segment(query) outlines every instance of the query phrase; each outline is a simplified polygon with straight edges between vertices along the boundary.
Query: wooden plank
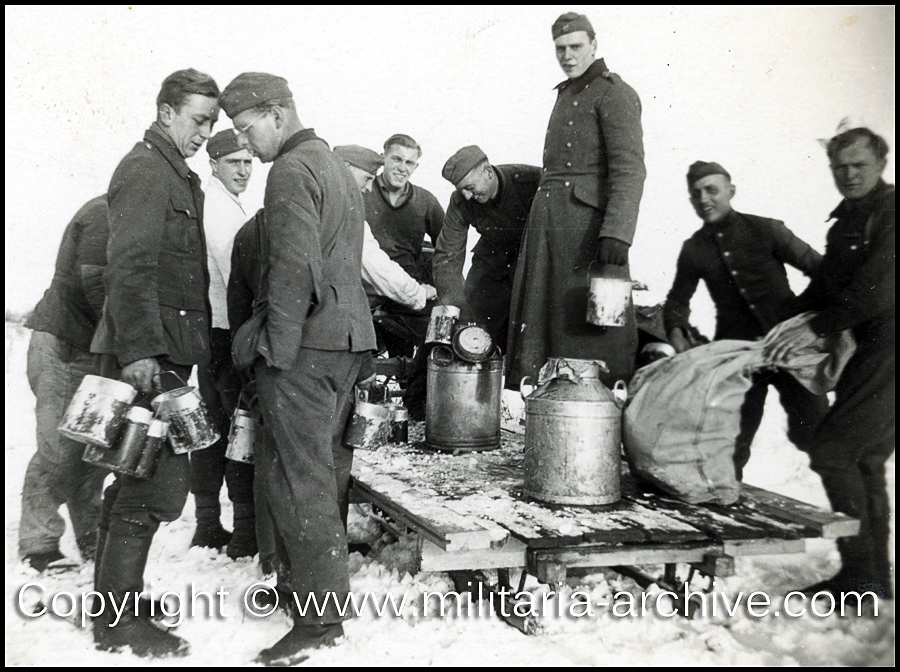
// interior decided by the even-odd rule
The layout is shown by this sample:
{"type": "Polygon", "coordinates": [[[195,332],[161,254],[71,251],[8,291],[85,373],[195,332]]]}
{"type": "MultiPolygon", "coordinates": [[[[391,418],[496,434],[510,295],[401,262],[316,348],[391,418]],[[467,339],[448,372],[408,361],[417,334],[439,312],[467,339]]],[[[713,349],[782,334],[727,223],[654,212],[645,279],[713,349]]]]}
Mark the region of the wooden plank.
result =
{"type": "Polygon", "coordinates": [[[420,557],[420,571],[436,572],[517,567],[524,567],[527,547],[523,542],[511,538],[501,549],[482,549],[451,552],[443,550],[437,545],[427,540],[423,541],[420,557]]]}
{"type": "Polygon", "coordinates": [[[620,545],[588,544],[566,548],[529,550],[527,555],[529,572],[536,571],[539,563],[558,563],[568,567],[608,567],[618,565],[638,565],[676,563],[701,563],[705,555],[721,551],[721,546],[711,542],[689,542],[680,544],[642,544],[620,545]]]}
{"type": "Polygon", "coordinates": [[[783,539],[756,539],[754,540],[732,540],[723,542],[723,551],[732,556],[738,557],[764,555],[801,553],[805,551],[806,542],[802,539],[787,540],[783,539]]]}
{"type": "Polygon", "coordinates": [[[819,536],[830,539],[857,535],[859,531],[859,521],[842,513],[832,512],[810,504],[784,496],[744,483],[741,490],[741,499],[749,506],[757,508],[768,515],[797,523],[815,531],[819,536]]]}

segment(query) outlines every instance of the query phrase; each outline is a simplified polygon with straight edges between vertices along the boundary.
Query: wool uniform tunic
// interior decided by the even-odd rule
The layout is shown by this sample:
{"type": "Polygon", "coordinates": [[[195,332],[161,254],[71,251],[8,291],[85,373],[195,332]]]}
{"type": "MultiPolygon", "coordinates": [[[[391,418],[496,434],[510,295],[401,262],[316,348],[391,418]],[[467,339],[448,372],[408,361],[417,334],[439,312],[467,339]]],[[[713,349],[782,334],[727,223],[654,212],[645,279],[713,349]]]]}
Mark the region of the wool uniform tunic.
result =
{"type": "Polygon", "coordinates": [[[501,347],[505,347],[512,285],[520,243],[540,178],[541,171],[537,167],[513,164],[493,166],[498,178],[499,190],[496,201],[483,204],[467,199],[457,190],[452,196],[436,246],[433,262],[435,284],[441,304],[460,306],[462,321],[473,318],[485,325],[495,338],[500,338],[501,347]],[[472,265],[464,284],[462,275],[465,259],[468,230],[471,225],[481,236],[473,251],[472,265]]]}
{"type": "Polygon", "coordinates": [[[558,98],[550,119],[545,141],[542,178],[532,206],[516,271],[511,307],[507,368],[507,385],[517,386],[523,375],[535,376],[549,357],[556,356],[604,360],[610,372],[600,377],[609,386],[619,379],[629,379],[634,370],[638,342],[633,307],[628,308],[625,327],[597,327],[586,323],[590,266],[597,256],[600,237],[611,237],[632,244],[645,175],[643,156],[640,100],[634,90],[606,68],[603,59],[595,61],[582,76],[558,85],[558,98]]]}

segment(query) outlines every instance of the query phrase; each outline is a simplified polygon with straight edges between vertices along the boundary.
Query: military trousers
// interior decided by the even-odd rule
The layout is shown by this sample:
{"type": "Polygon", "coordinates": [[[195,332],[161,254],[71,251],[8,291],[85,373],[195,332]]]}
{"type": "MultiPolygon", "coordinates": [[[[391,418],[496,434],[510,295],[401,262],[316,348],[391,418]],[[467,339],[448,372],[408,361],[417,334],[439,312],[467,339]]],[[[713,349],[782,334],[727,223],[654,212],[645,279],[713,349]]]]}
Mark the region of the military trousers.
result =
{"type": "Polygon", "coordinates": [[[200,507],[205,502],[217,502],[223,482],[227,483],[229,499],[235,503],[253,503],[253,465],[226,459],[227,446],[232,414],[236,408],[241,390],[241,379],[232,362],[230,331],[223,329],[211,329],[211,363],[198,367],[199,391],[213,423],[219,431],[220,441],[206,449],[192,452],[190,456],[190,490],[200,507]]]}
{"type": "Polygon", "coordinates": [[[472,317],[487,328],[496,343],[502,348],[506,349],[513,278],[513,270],[499,272],[491,265],[475,257],[466,278],[465,287],[466,300],[472,313],[472,317]]]}
{"type": "Polygon", "coordinates": [[[834,510],[860,519],[860,531],[857,536],[841,538],[838,543],[843,565],[841,574],[856,587],[876,592],[883,596],[890,594],[891,570],[889,549],[891,513],[885,474],[885,463],[894,452],[895,430],[895,363],[894,338],[875,345],[862,345],[848,363],[837,385],[835,402],[817,430],[811,455],[811,467],[819,475],[834,510]]]}
{"type": "Polygon", "coordinates": [[[741,429],[736,441],[734,460],[737,478],[741,480],[743,470],[750,458],[751,445],[761,423],[769,386],[774,387],[778,392],[781,404],[787,415],[787,434],[790,441],[800,450],[809,453],[814,445],[815,431],[829,410],[829,403],[826,395],[814,395],[787,373],[782,371],[765,371],[753,375],[753,384],[747,393],[741,409],[741,429]]]}
{"type": "Polygon", "coordinates": [[[28,464],[23,487],[21,519],[19,529],[19,551],[22,556],[58,550],[60,540],[65,530],[65,522],[58,512],[61,505],[66,504],[74,530],[77,545],[84,559],[91,559],[94,553],[103,482],[108,471],[82,461],[85,446],[62,435],[57,430],[67,407],[84,376],[97,373],[94,355],[47,332],[33,331],[27,354],[27,374],[30,386],[36,397],[37,451],[28,464]]]}
{"type": "Polygon", "coordinates": [[[327,604],[322,614],[310,613],[301,619],[309,623],[336,623],[345,619],[337,612],[349,593],[348,553],[344,521],[349,500],[349,483],[353,451],[342,443],[343,432],[352,407],[352,388],[367,354],[301,348],[290,370],[273,369],[260,360],[255,368],[259,401],[263,416],[265,442],[255,464],[257,481],[264,484],[266,506],[274,521],[278,540],[288,556],[291,586],[303,604],[311,593],[320,605],[327,604]]]}

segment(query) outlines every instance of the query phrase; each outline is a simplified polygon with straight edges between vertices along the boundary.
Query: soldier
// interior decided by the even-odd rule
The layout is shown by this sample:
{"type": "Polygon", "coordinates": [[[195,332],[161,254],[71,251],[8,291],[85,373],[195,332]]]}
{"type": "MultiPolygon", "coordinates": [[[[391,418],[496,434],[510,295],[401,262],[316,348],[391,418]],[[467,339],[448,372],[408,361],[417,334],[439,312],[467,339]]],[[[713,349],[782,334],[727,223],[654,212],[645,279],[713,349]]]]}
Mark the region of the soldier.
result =
{"type": "Polygon", "coordinates": [[[241,389],[241,379],[232,362],[226,295],[231,268],[231,256],[234,236],[247,219],[239,196],[247,189],[252,172],[252,156],[248,150],[239,146],[237,136],[231,128],[220,132],[210,139],[207,146],[212,176],[205,190],[204,230],[206,234],[210,283],[209,295],[212,313],[211,346],[211,363],[198,368],[199,391],[222,438],[208,449],[193,452],[190,457],[190,486],[195,500],[196,530],[190,545],[219,548],[227,544],[226,554],[232,558],[253,557],[257,550],[253,496],[253,465],[225,459],[231,417],[237,405],[241,389]],[[224,480],[228,485],[228,495],[233,505],[234,534],[224,531],[220,521],[221,508],[218,495],[224,480]]]}
{"type": "Polygon", "coordinates": [[[600,377],[609,386],[632,375],[638,343],[633,306],[629,305],[624,327],[598,327],[586,323],[590,267],[598,272],[628,277],[628,251],[633,239],[645,175],[639,97],[619,76],[609,72],[603,59],[595,60],[597,44],[592,26],[585,16],[567,12],[558,18],[552,28],[557,58],[568,79],[558,86],[558,98],[549,121],[544,148],[542,177],[530,213],[515,276],[510,312],[509,342],[506,363],[507,385],[516,387],[524,375],[536,376],[547,359],[555,356],[604,360],[609,371],[600,377]]]}
{"type": "Polygon", "coordinates": [[[102,269],[105,265],[108,228],[106,196],[99,196],[85,204],[66,227],[57,257],[53,282],[24,326],[33,329],[27,357],[28,379],[36,398],[37,451],[30,461],[26,472],[22,495],[22,511],[19,529],[19,550],[25,564],[40,572],[66,561],[59,548],[59,542],[65,530],[65,522],[58,512],[60,505],[66,504],[74,530],[76,542],[83,560],[93,561],[96,549],[102,487],[106,471],[81,460],[85,447],[57,432],[66,409],[84,376],[98,373],[90,345],[103,305],[102,269]]]}
{"type": "MultiPolygon", "coordinates": [[[[364,240],[362,262],[362,277],[364,287],[370,295],[385,297],[399,304],[416,311],[424,309],[427,301],[437,298],[434,286],[418,282],[384,252],[372,233],[369,224],[364,222],[364,240]]],[[[356,145],[334,147],[334,152],[344,159],[362,193],[366,194],[372,191],[376,176],[383,162],[382,157],[372,150],[356,145]]]]}
{"type": "MultiPolygon", "coordinates": [[[[704,281],[716,307],[717,322],[715,339],[757,340],[766,334],[776,323],[791,316],[790,305],[795,298],[787,279],[785,263],[811,276],[821,262],[821,255],[791,233],[781,221],[735,212],[730,204],[736,190],[728,172],[720,164],[698,161],[691,165],[687,177],[690,202],[705,225],[685,242],[678,258],[676,275],[666,301],[663,316],[669,341],[679,353],[690,348],[690,301],[700,280],[704,281]]],[[[828,410],[827,397],[812,394],[787,373],[769,371],[756,374],[741,410],[741,431],[736,440],[734,460],[738,479],[750,456],[751,444],[761,422],[769,384],[777,389],[788,419],[788,436],[797,447],[807,452],[811,451],[814,430],[828,410]]]]}
{"type": "Polygon", "coordinates": [[[255,465],[261,471],[268,506],[290,561],[290,583],[302,601],[314,593],[323,612],[298,615],[291,630],[272,647],[263,650],[255,660],[267,665],[295,664],[305,658],[307,649],[332,643],[344,634],[338,606],[349,594],[348,554],[342,512],[346,510],[353,451],[340,442],[351,408],[351,389],[375,339],[366,298],[360,279],[364,213],[363,199],[350,171],[313,130],[305,128],[299,120],[291,92],[283,78],[263,73],[242,73],[230,83],[221,96],[221,103],[248,147],[261,161],[274,163],[267,178],[264,218],[261,291],[254,314],[235,335],[236,364],[242,365],[255,357],[254,370],[266,437],[255,465]]]}
{"type": "Polygon", "coordinates": [[[441,174],[457,188],[452,196],[436,246],[433,262],[435,281],[441,304],[460,307],[460,321],[474,320],[484,325],[502,348],[506,346],[511,291],[520,241],[537,188],[541,171],[537,167],[515,164],[492,166],[481,149],[474,145],[462,148],[445,163],[441,174]],[[462,275],[469,225],[481,235],[473,251],[472,264],[464,283],[462,275]]]}
{"type": "Polygon", "coordinates": [[[821,336],[851,328],[858,346],[837,383],[835,402],[817,430],[811,455],[811,468],[819,474],[834,510],[860,519],[859,535],[837,540],[843,566],[836,576],[802,590],[809,596],[824,590],[838,597],[843,593],[871,591],[887,599],[893,595],[889,545],[891,509],[885,478],[885,463],[894,451],[895,364],[894,251],[895,202],[894,187],[880,179],[886,164],[887,142],[868,128],[841,129],[826,145],[836,187],[844,198],[830,216],[836,220],[828,232],[826,252],[821,266],[797,302],[799,310],[813,310],[819,313],[806,325],[787,330],[767,346],[767,353],[776,363],[789,359],[793,351],[821,336]]]}
{"type": "MultiPolygon", "coordinates": [[[[206,245],[203,229],[203,196],[199,178],[184,161],[195,154],[210,137],[219,113],[217,84],[209,76],[192,69],[177,71],[165,79],[157,99],[157,118],[142,139],[121,161],[112,178],[108,194],[110,234],[104,278],[108,299],[91,349],[109,355],[103,368],[112,371],[121,366],[120,378],[148,396],[156,381],[173,388],[182,385],[170,375],[160,376],[161,372],[172,372],[186,381],[193,365],[206,365],[210,358],[210,317],[206,245]]],[[[162,450],[153,477],[144,480],[121,475],[105,492],[98,541],[96,590],[106,601],[106,608],[94,623],[94,639],[100,649],[116,649],[127,645],[138,656],[187,655],[190,646],[184,640],[151,624],[143,615],[137,617],[134,602],[143,588],[143,575],[152,540],[160,522],[178,519],[188,494],[189,456],[162,450]],[[116,605],[126,604],[119,616],[109,602],[114,599],[116,605]]]]}

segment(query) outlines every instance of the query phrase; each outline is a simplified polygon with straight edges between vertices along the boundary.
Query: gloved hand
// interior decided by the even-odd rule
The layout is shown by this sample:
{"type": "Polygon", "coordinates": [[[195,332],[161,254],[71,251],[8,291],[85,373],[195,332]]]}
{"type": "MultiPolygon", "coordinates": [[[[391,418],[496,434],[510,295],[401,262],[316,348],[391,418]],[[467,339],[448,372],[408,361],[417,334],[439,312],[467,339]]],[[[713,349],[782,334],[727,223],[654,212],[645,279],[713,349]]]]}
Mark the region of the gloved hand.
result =
{"type": "Polygon", "coordinates": [[[608,237],[600,237],[597,258],[597,262],[601,265],[625,266],[628,262],[628,255],[629,245],[624,242],[614,238],[608,237]]]}
{"type": "Polygon", "coordinates": [[[140,393],[146,393],[151,391],[154,377],[158,375],[161,369],[160,365],[156,359],[151,357],[135,361],[127,365],[122,369],[121,378],[122,382],[128,383],[137,389],[140,393]]]}

